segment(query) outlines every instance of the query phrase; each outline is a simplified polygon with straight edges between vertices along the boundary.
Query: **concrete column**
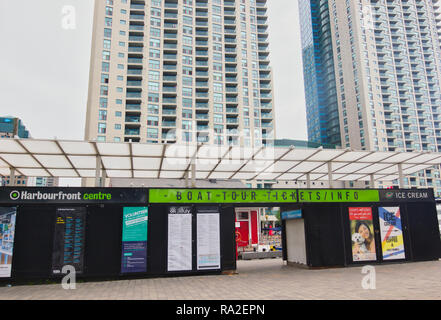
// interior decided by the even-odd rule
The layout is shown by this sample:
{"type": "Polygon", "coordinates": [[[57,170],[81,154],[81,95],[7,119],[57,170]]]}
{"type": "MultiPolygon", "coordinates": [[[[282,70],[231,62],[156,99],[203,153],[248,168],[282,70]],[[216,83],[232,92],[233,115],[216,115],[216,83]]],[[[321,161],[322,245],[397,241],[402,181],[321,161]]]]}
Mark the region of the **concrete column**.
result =
{"type": "Polygon", "coordinates": [[[402,163],[399,163],[398,165],[399,181],[399,188],[404,188],[404,176],[402,167],[402,163]]]}
{"type": "Polygon", "coordinates": [[[370,188],[375,189],[375,185],[374,174],[370,174],[370,188]]]}
{"type": "Polygon", "coordinates": [[[185,173],[185,187],[188,188],[189,186],[189,179],[188,175],[189,177],[189,173],[187,170],[185,173]]]}
{"type": "Polygon", "coordinates": [[[101,162],[101,157],[99,156],[97,156],[96,161],[96,170],[95,183],[95,187],[100,187],[101,183],[101,171],[102,167],[101,162]]]}
{"type": "Polygon", "coordinates": [[[194,161],[192,161],[191,166],[191,187],[194,188],[196,187],[196,165],[194,161]]]}
{"type": "Polygon", "coordinates": [[[308,190],[310,187],[311,189],[311,184],[310,173],[307,173],[306,176],[306,181],[308,190]]]}
{"type": "Polygon", "coordinates": [[[333,188],[333,184],[332,167],[332,163],[330,162],[327,163],[328,169],[328,178],[329,188],[333,188]]]}
{"type": "Polygon", "coordinates": [[[103,168],[101,172],[100,187],[105,187],[106,177],[107,179],[106,172],[103,168]]]}
{"type": "Polygon", "coordinates": [[[16,186],[15,179],[15,168],[10,168],[10,175],[9,182],[10,180],[9,186],[16,186]]]}

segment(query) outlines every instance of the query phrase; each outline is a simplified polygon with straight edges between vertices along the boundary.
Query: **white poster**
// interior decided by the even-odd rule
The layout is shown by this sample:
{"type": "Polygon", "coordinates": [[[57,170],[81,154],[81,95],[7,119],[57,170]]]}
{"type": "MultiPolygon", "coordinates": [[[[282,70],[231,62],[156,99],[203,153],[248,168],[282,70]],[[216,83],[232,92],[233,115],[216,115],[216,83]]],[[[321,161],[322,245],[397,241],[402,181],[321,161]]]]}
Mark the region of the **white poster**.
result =
{"type": "Polygon", "coordinates": [[[197,218],[197,269],[199,270],[220,269],[220,230],[219,213],[198,213],[197,218]]]}
{"type": "Polygon", "coordinates": [[[167,271],[192,271],[192,219],[191,208],[187,207],[172,207],[169,209],[168,220],[168,264],[167,271]]]}

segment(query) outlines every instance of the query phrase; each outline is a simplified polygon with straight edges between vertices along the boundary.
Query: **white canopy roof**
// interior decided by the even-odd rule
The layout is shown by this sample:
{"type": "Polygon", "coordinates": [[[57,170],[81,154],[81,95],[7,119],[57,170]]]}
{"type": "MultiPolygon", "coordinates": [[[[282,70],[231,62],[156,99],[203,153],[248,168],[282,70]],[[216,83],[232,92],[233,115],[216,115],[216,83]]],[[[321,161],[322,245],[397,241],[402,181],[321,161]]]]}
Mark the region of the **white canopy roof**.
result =
{"type": "Polygon", "coordinates": [[[374,180],[394,180],[399,178],[399,163],[405,176],[441,163],[441,153],[417,152],[406,153],[396,152],[353,151],[348,149],[298,149],[293,147],[247,148],[237,146],[154,144],[126,143],[111,143],[75,141],[22,139],[0,139],[0,175],[8,176],[12,167],[16,175],[33,176],[47,176],[68,178],[77,177],[96,177],[103,170],[106,176],[112,178],[184,178],[194,162],[196,179],[284,180],[306,179],[308,173],[311,181],[328,180],[330,171],[333,181],[369,181],[373,175],[374,180]]]}

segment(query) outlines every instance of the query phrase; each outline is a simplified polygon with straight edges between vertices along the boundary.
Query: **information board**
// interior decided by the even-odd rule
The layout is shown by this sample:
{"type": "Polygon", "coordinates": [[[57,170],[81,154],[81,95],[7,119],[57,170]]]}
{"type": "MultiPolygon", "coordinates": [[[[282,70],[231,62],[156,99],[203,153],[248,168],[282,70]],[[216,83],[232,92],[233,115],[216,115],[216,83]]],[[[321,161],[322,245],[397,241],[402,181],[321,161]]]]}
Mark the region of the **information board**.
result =
{"type": "Polygon", "coordinates": [[[218,208],[217,211],[208,211],[198,210],[197,219],[197,269],[201,270],[220,269],[220,219],[218,208]]]}
{"type": "Polygon", "coordinates": [[[121,273],[131,273],[146,272],[147,266],[147,238],[148,216],[148,207],[125,207],[123,210],[123,221],[122,244],[121,273]]]}
{"type": "Polygon", "coordinates": [[[82,207],[74,207],[57,208],[56,212],[52,261],[52,274],[61,274],[63,271],[63,267],[68,265],[74,267],[77,273],[83,273],[84,246],[85,236],[85,230],[86,208],[82,207]]]}
{"type": "Polygon", "coordinates": [[[192,271],[192,216],[191,207],[169,207],[168,214],[168,260],[167,271],[192,271]]]}
{"type": "Polygon", "coordinates": [[[16,207],[0,207],[0,278],[7,278],[11,277],[12,263],[13,252],[15,231],[16,219],[16,214],[17,210],[16,207]]]}

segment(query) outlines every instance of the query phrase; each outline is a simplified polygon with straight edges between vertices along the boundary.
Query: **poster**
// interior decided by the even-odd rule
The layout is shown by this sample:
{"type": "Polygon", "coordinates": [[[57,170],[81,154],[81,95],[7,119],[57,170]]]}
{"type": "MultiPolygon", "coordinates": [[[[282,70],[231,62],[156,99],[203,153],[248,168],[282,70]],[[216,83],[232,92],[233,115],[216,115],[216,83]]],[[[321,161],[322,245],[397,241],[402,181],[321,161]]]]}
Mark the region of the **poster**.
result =
{"type": "Polygon", "coordinates": [[[219,212],[204,212],[199,211],[197,215],[197,269],[199,270],[220,269],[220,221],[219,212]]]}
{"type": "Polygon", "coordinates": [[[121,263],[121,273],[127,273],[146,272],[147,266],[147,234],[148,212],[148,207],[124,207],[123,212],[122,252],[121,263]]]}
{"type": "Polygon", "coordinates": [[[0,278],[7,278],[11,277],[13,251],[16,219],[16,207],[0,207],[0,278]]]}
{"type": "Polygon", "coordinates": [[[372,207],[351,207],[349,209],[350,231],[352,243],[352,253],[353,261],[374,261],[378,258],[376,256],[375,243],[374,228],[372,218],[372,207]]]}
{"type": "Polygon", "coordinates": [[[62,267],[68,265],[74,267],[77,273],[83,273],[84,242],[85,238],[85,228],[86,208],[82,207],[74,207],[70,208],[57,208],[56,211],[55,231],[54,238],[52,262],[52,270],[53,274],[60,274],[63,272],[62,267]]]}
{"type": "Polygon", "coordinates": [[[168,260],[167,271],[192,271],[192,218],[191,207],[170,207],[168,214],[168,260]]]}
{"type": "Polygon", "coordinates": [[[379,207],[379,211],[380,231],[381,235],[382,247],[383,260],[405,259],[405,252],[404,245],[400,212],[400,207],[379,207]]]}

